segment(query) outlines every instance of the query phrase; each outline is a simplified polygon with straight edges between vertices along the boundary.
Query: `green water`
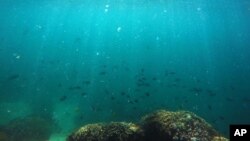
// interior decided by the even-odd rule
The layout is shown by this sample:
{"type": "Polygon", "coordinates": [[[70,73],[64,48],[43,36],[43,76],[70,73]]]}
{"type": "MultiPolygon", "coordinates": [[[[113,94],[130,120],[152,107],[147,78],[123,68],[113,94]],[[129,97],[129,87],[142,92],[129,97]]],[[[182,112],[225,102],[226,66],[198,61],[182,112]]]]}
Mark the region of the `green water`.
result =
{"type": "Polygon", "coordinates": [[[228,125],[234,123],[250,123],[250,89],[249,85],[250,75],[250,2],[246,0],[212,0],[208,1],[202,0],[140,0],[136,1],[114,0],[99,1],[81,0],[54,0],[48,1],[10,0],[0,2],[0,125],[4,125],[14,119],[31,115],[40,117],[54,123],[59,133],[68,133],[86,123],[116,121],[138,121],[144,115],[158,109],[165,109],[173,111],[180,110],[192,111],[205,119],[224,135],[228,135],[228,125]]]}

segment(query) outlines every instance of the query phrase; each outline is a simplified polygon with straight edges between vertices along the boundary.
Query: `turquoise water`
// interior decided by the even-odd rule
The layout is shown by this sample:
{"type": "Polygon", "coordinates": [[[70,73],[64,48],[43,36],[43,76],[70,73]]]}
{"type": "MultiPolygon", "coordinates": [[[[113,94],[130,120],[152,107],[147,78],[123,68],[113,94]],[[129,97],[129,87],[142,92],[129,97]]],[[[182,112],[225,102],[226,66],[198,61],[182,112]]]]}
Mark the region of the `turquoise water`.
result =
{"type": "Polygon", "coordinates": [[[186,110],[194,112],[205,119],[224,135],[228,135],[228,125],[234,123],[250,123],[250,89],[249,85],[250,75],[250,1],[244,0],[190,0],[186,1],[182,0],[112,0],[101,1],[81,0],[52,0],[48,1],[14,0],[0,1],[0,116],[0,125],[4,125],[13,119],[34,115],[53,122],[57,128],[57,132],[66,133],[72,132],[76,128],[87,123],[113,121],[137,121],[144,115],[157,109],[178,110],[186,110]]]}

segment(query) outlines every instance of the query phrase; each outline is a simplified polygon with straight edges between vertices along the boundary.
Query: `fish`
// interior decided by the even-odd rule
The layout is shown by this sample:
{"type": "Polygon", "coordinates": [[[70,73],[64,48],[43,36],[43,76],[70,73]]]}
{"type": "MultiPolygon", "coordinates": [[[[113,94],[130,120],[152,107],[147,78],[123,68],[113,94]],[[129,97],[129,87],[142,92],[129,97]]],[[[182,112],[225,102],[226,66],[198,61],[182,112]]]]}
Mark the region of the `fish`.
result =
{"type": "Polygon", "coordinates": [[[98,74],[101,75],[106,75],[108,73],[104,71],[102,71],[98,74]]]}
{"type": "Polygon", "coordinates": [[[121,95],[124,96],[125,96],[126,93],[125,92],[121,92],[121,95]]]}
{"type": "Polygon", "coordinates": [[[208,105],[208,109],[211,110],[212,110],[212,106],[210,105],[208,105]]]}
{"type": "Polygon", "coordinates": [[[80,90],[82,88],[79,86],[73,86],[69,87],[69,90],[80,90]]]}
{"type": "Polygon", "coordinates": [[[138,99],[135,99],[134,102],[137,103],[139,102],[138,99]]]}
{"type": "Polygon", "coordinates": [[[150,94],[151,93],[147,92],[146,91],[145,96],[150,96],[150,94]]]}
{"type": "Polygon", "coordinates": [[[145,71],[145,69],[143,68],[139,71],[142,73],[146,72],[145,71]]]}
{"type": "Polygon", "coordinates": [[[87,93],[83,92],[82,91],[81,96],[86,96],[87,93]]]}
{"type": "Polygon", "coordinates": [[[221,120],[225,120],[226,119],[222,116],[217,117],[221,120]]]}
{"type": "Polygon", "coordinates": [[[18,74],[14,74],[9,76],[8,76],[7,80],[15,80],[19,78],[21,76],[18,74]]]}
{"type": "Polygon", "coordinates": [[[62,84],[60,83],[59,82],[57,86],[59,87],[62,87],[62,84]]]}
{"type": "Polygon", "coordinates": [[[88,85],[91,83],[91,82],[87,80],[88,81],[83,81],[83,84],[88,85]]]}
{"type": "Polygon", "coordinates": [[[176,82],[180,82],[182,80],[179,78],[175,78],[174,82],[175,81],[176,82]]]}
{"type": "Polygon", "coordinates": [[[207,92],[209,96],[216,96],[216,93],[211,90],[206,90],[206,92],[207,92]]]}
{"type": "Polygon", "coordinates": [[[101,108],[100,108],[96,106],[92,105],[91,108],[92,111],[97,112],[101,111],[101,108]]]}
{"type": "Polygon", "coordinates": [[[203,90],[200,88],[195,87],[195,88],[190,89],[189,91],[192,92],[200,94],[203,90]]]}
{"type": "Polygon", "coordinates": [[[103,64],[105,65],[103,65],[100,67],[107,68],[107,65],[103,64]]]}
{"type": "Polygon", "coordinates": [[[245,97],[241,99],[241,101],[246,103],[250,103],[250,98],[249,97],[245,97]]]}
{"type": "Polygon", "coordinates": [[[139,81],[139,83],[138,81],[136,85],[139,87],[150,87],[151,86],[150,83],[143,81],[139,81]]]}
{"type": "Polygon", "coordinates": [[[113,96],[111,96],[111,100],[115,100],[115,97],[113,96]]]}
{"type": "Polygon", "coordinates": [[[159,80],[155,77],[153,77],[152,80],[154,81],[159,80]]]}
{"type": "Polygon", "coordinates": [[[176,74],[177,73],[172,71],[170,72],[168,73],[172,75],[176,74]]]}
{"type": "Polygon", "coordinates": [[[64,95],[60,97],[59,101],[63,102],[64,101],[68,98],[66,97],[68,96],[64,95]]]}
{"type": "Polygon", "coordinates": [[[165,76],[174,75],[176,74],[176,72],[170,71],[165,71],[165,76]]]}

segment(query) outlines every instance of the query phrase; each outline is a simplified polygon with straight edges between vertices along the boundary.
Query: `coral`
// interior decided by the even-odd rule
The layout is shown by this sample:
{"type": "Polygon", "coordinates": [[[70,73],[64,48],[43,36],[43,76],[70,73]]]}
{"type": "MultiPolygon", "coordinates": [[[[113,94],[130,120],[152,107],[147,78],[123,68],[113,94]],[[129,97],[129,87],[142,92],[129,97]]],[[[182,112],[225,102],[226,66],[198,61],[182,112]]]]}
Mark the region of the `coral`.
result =
{"type": "Polygon", "coordinates": [[[95,124],[89,124],[82,127],[74,133],[69,136],[67,140],[68,141],[99,141],[103,140],[104,126],[103,124],[99,123],[95,124]]]}
{"type": "Polygon", "coordinates": [[[104,136],[105,141],[139,141],[142,137],[142,130],[139,126],[132,123],[120,122],[111,122],[111,123],[106,125],[105,128],[104,132],[105,138],[104,136]]]}
{"type": "Polygon", "coordinates": [[[227,141],[229,140],[221,136],[214,130],[210,124],[209,124],[203,119],[197,116],[193,113],[184,111],[175,112],[171,112],[163,110],[161,110],[154,113],[144,116],[139,124],[130,123],[122,122],[113,122],[106,124],[99,123],[97,124],[89,124],[84,126],[72,134],[68,137],[67,141],[227,141]]]}
{"type": "Polygon", "coordinates": [[[68,137],[67,141],[140,141],[140,140],[142,137],[142,130],[136,125],[132,123],[118,122],[112,122],[108,124],[97,123],[99,124],[89,124],[83,127],[82,127],[77,131],[68,137]]]}
{"type": "Polygon", "coordinates": [[[9,139],[9,141],[43,141],[48,140],[52,131],[50,123],[43,119],[38,117],[26,117],[24,118],[19,118],[12,121],[6,125],[5,124],[4,131],[7,135],[9,139]]]}
{"type": "Polygon", "coordinates": [[[207,123],[202,119],[194,114],[190,112],[181,111],[177,112],[171,112],[163,110],[161,110],[146,116],[142,118],[143,127],[147,140],[162,141],[162,140],[175,141],[211,141],[213,136],[217,135],[218,133],[207,123]]]}

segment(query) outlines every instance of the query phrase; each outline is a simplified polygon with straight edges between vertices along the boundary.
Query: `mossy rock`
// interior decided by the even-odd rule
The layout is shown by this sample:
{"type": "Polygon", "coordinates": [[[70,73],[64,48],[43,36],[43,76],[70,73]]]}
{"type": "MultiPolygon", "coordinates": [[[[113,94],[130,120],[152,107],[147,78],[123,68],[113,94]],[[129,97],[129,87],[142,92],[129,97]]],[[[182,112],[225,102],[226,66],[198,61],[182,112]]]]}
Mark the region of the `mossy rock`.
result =
{"type": "Polygon", "coordinates": [[[229,140],[221,136],[214,136],[212,140],[213,141],[229,141],[229,140]]]}
{"type": "Polygon", "coordinates": [[[82,127],[72,134],[67,138],[67,141],[99,141],[103,140],[104,132],[104,125],[100,123],[95,123],[97,124],[89,124],[82,127]]]}
{"type": "Polygon", "coordinates": [[[190,112],[183,111],[177,112],[171,112],[163,110],[161,110],[154,113],[150,114],[142,118],[143,129],[145,130],[145,137],[147,141],[211,141],[214,136],[215,136],[219,134],[213,129],[211,125],[206,122],[201,118],[190,112]]]}
{"type": "Polygon", "coordinates": [[[6,125],[5,124],[4,131],[8,137],[8,141],[43,141],[48,140],[52,131],[51,124],[45,120],[41,118],[37,117],[26,117],[24,118],[19,118],[12,121],[6,125]]]}
{"type": "Polygon", "coordinates": [[[142,137],[142,131],[140,127],[139,126],[132,123],[120,122],[112,122],[108,124],[96,123],[98,124],[89,124],[85,126],[82,127],[74,133],[69,136],[67,140],[68,141],[140,141],[142,137]]]}
{"type": "Polygon", "coordinates": [[[9,141],[8,137],[6,133],[0,131],[0,141],[9,141]]]}
{"type": "Polygon", "coordinates": [[[132,123],[120,122],[113,122],[106,124],[101,123],[93,124],[89,124],[82,127],[78,130],[70,135],[66,141],[227,141],[229,140],[221,136],[214,130],[210,124],[209,124],[203,119],[199,117],[193,113],[184,111],[175,112],[171,112],[163,110],[161,110],[154,113],[144,116],[141,121],[140,125],[132,123]]]}
{"type": "Polygon", "coordinates": [[[138,141],[142,140],[143,134],[142,129],[137,125],[132,123],[120,122],[111,122],[111,123],[106,125],[105,127],[104,134],[105,138],[104,136],[105,141],[138,141]]]}

